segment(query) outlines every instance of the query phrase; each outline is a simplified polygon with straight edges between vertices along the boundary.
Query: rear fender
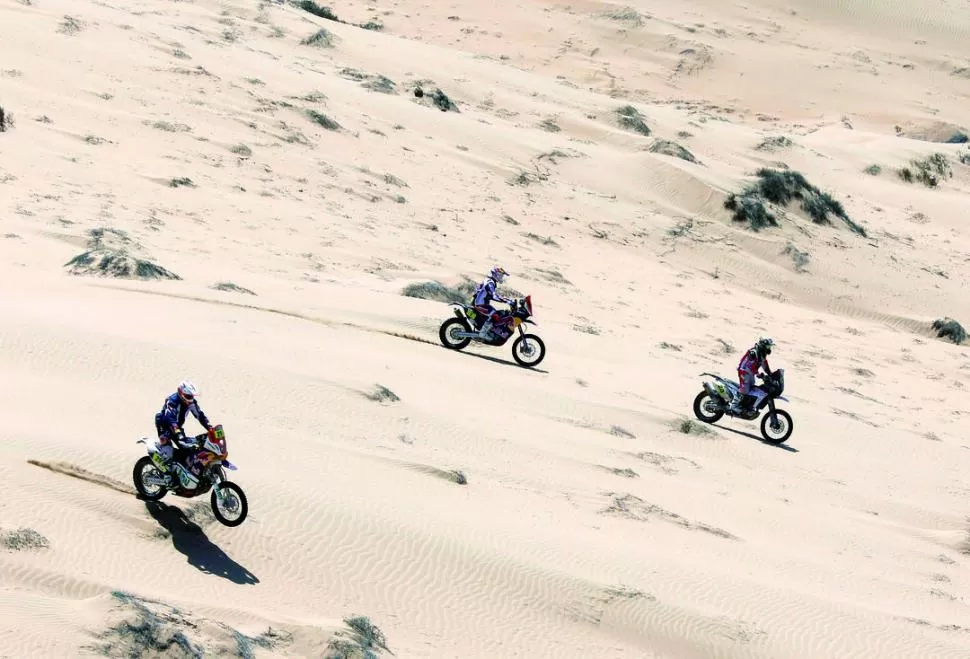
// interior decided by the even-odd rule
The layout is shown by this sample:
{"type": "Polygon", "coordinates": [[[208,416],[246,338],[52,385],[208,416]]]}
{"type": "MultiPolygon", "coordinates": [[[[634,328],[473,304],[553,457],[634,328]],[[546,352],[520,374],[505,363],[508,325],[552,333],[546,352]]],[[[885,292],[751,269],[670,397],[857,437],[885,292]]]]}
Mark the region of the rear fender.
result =
{"type": "Polygon", "coordinates": [[[789,399],[783,396],[776,396],[777,400],[785,401],[786,402],[790,402],[789,399]]]}
{"type": "Polygon", "coordinates": [[[468,312],[469,306],[457,303],[451,303],[450,306],[453,307],[453,312],[455,317],[463,321],[466,325],[469,323],[468,312]]]}
{"type": "Polygon", "coordinates": [[[728,401],[733,395],[733,390],[728,384],[722,381],[718,381],[716,384],[704,381],[703,386],[712,399],[728,401]],[[723,393],[718,390],[723,388],[723,393]]]}
{"type": "Polygon", "coordinates": [[[146,449],[146,453],[149,455],[153,455],[158,453],[158,449],[157,444],[152,442],[149,438],[143,437],[138,440],[136,440],[136,444],[143,444],[146,449]]]}

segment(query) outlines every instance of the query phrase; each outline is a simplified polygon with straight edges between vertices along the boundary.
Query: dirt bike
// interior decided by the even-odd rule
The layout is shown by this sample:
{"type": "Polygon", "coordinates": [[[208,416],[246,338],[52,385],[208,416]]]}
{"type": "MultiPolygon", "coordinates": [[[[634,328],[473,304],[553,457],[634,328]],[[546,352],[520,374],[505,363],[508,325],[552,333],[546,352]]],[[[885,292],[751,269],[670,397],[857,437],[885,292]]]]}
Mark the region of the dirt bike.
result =
{"type": "Polygon", "coordinates": [[[449,349],[461,350],[468,346],[472,340],[489,346],[500,347],[518,330],[519,335],[512,344],[513,357],[518,364],[525,367],[536,367],[545,357],[545,345],[538,335],[524,333],[524,323],[538,324],[532,318],[533,309],[530,295],[523,298],[514,299],[508,312],[499,312],[500,316],[494,323],[487,336],[483,338],[479,336],[479,331],[488,316],[474,306],[461,303],[451,303],[455,317],[443,322],[439,330],[439,337],[442,344],[449,349]]]}
{"type": "Polygon", "coordinates": [[[775,400],[789,401],[782,394],[784,390],[784,369],[778,369],[765,376],[758,375],[763,379],[762,384],[753,386],[748,396],[754,399],[750,407],[744,408],[737,414],[730,409],[731,402],[739,388],[739,383],[725,379],[711,373],[701,373],[714,378],[714,382],[703,382],[703,390],[694,398],[693,409],[696,418],[707,423],[715,423],[725,415],[748,421],[755,420],[766,406],[769,410],[763,417],[761,423],[761,433],[766,442],[773,444],[782,444],[791,436],[793,429],[792,418],[787,411],[775,408],[775,400]]]}
{"type": "Polygon", "coordinates": [[[177,447],[170,468],[178,482],[170,487],[163,471],[163,457],[159,452],[157,443],[144,436],[136,442],[147,445],[147,454],[136,461],[133,471],[134,486],[143,499],[150,501],[159,501],[170,491],[176,496],[191,498],[203,495],[211,490],[211,505],[213,513],[217,520],[226,526],[233,527],[240,525],[248,516],[248,504],[245,494],[238,485],[226,479],[224,469],[237,470],[236,466],[228,461],[228,451],[223,427],[220,423],[206,433],[176,443],[177,447]]]}

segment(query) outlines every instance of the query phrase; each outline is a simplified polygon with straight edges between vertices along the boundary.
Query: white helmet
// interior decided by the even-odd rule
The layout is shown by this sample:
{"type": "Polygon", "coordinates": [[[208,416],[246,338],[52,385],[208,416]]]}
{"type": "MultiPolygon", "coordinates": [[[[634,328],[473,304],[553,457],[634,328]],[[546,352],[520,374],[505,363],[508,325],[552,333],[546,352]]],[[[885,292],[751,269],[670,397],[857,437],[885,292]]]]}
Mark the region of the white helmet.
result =
{"type": "Polygon", "coordinates": [[[199,394],[197,387],[189,380],[183,380],[178,387],[178,393],[181,399],[187,404],[193,403],[199,394]]]}
{"type": "Polygon", "coordinates": [[[510,275],[504,268],[497,266],[492,268],[489,274],[490,277],[500,284],[504,282],[506,276],[510,275]]]}

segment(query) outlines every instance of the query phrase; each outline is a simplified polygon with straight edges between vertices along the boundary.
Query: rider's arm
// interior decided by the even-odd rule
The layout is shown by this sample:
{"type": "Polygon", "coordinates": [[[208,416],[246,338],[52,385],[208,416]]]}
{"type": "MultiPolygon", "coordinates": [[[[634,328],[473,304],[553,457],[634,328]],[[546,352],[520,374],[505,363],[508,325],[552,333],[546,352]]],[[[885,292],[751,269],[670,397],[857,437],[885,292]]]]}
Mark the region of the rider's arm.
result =
{"type": "Polygon", "coordinates": [[[497,289],[493,289],[493,295],[494,299],[509,305],[513,304],[513,299],[505,297],[498,293],[497,289]]]}
{"type": "Polygon", "coordinates": [[[170,400],[167,399],[162,411],[162,420],[173,432],[177,433],[179,429],[178,420],[178,411],[170,400]]]}
{"type": "Polygon", "coordinates": [[[196,418],[207,430],[211,428],[211,424],[209,420],[196,401],[189,409],[191,410],[193,414],[196,418]]]}

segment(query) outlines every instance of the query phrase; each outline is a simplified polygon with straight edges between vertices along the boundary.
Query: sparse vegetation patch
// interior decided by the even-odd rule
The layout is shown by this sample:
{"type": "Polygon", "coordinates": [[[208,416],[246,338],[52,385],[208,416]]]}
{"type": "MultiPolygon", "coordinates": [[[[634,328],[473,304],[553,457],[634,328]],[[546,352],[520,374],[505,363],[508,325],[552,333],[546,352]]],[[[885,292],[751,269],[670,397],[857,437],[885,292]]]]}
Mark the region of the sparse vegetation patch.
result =
{"type": "Polygon", "coordinates": [[[396,394],[386,387],[378,384],[371,393],[366,394],[366,397],[376,402],[397,402],[401,399],[396,394]]]}
{"type": "Polygon", "coordinates": [[[323,655],[324,659],[377,659],[379,653],[386,652],[390,653],[385,634],[366,617],[356,616],[343,619],[349,629],[337,631],[331,639],[323,655]]]}
{"type": "Polygon", "coordinates": [[[795,267],[795,271],[801,273],[807,271],[806,267],[809,262],[810,256],[808,252],[799,250],[793,243],[789,242],[783,251],[783,253],[791,256],[795,267]]]}
{"type": "Polygon", "coordinates": [[[604,467],[603,468],[607,470],[616,475],[621,476],[627,478],[636,478],[640,476],[633,469],[627,468],[604,467]]]}
{"type": "Polygon", "coordinates": [[[692,419],[684,418],[677,422],[676,426],[679,431],[684,434],[690,434],[703,436],[714,434],[714,431],[710,429],[707,425],[692,419]]]}
{"type": "Polygon", "coordinates": [[[952,170],[948,159],[943,153],[934,153],[921,160],[911,160],[908,166],[903,167],[897,170],[897,174],[903,181],[910,183],[918,181],[928,187],[936,187],[940,181],[952,177],[952,170]]]}
{"type": "Polygon", "coordinates": [[[337,22],[341,22],[335,13],[328,7],[319,5],[312,0],[299,0],[295,5],[304,11],[325,19],[337,22]]]}
{"type": "Polygon", "coordinates": [[[675,142],[669,140],[657,139],[649,148],[649,152],[676,157],[692,163],[699,163],[694,155],[688,150],[675,142]]]}
{"type": "Polygon", "coordinates": [[[702,523],[691,522],[678,514],[646,501],[632,494],[611,492],[606,494],[610,499],[610,506],[600,511],[601,514],[612,515],[639,521],[647,521],[653,516],[675,524],[689,530],[703,531],[727,539],[738,540],[736,536],[722,529],[702,523]]]}
{"type": "Polygon", "coordinates": [[[645,122],[643,117],[637,109],[631,105],[626,105],[619,108],[615,111],[619,125],[623,128],[633,131],[645,136],[651,135],[651,130],[645,122]]]}
{"type": "Polygon", "coordinates": [[[255,296],[256,294],[252,290],[237,285],[231,282],[219,282],[212,286],[212,289],[226,292],[230,292],[246,294],[255,296]]]}
{"type": "Polygon", "coordinates": [[[424,91],[423,87],[417,86],[414,90],[414,96],[419,99],[426,99],[430,100],[431,104],[439,109],[443,112],[449,111],[460,112],[458,107],[440,88],[435,87],[434,91],[429,94],[424,91]]]}
{"type": "Polygon", "coordinates": [[[4,108],[0,105],[0,132],[6,132],[14,126],[14,118],[10,113],[6,112],[4,108]]]}
{"type": "Polygon", "coordinates": [[[180,280],[179,276],[163,267],[149,261],[137,258],[131,255],[124,249],[99,248],[90,250],[76,256],[65,264],[71,274],[78,275],[90,275],[129,279],[157,279],[180,280]]]}
{"type": "Polygon", "coordinates": [[[30,528],[21,527],[15,530],[9,530],[0,531],[0,543],[9,550],[18,551],[28,551],[32,550],[45,549],[49,547],[49,543],[48,539],[38,532],[30,528]]]}
{"type": "Polygon", "coordinates": [[[152,122],[147,121],[143,122],[147,124],[149,123],[153,128],[167,132],[187,132],[191,131],[191,127],[183,123],[160,120],[152,122]]]}
{"type": "Polygon", "coordinates": [[[615,436],[622,437],[630,439],[635,439],[636,437],[633,433],[617,425],[612,425],[610,429],[610,434],[615,436]]]}
{"type": "Polygon", "coordinates": [[[339,69],[338,74],[349,79],[359,81],[363,87],[373,91],[390,94],[396,93],[396,83],[391,79],[379,74],[375,75],[371,74],[353,68],[346,67],[339,69]]]}
{"type": "Polygon", "coordinates": [[[755,148],[762,151],[775,151],[793,146],[793,143],[791,139],[785,136],[770,136],[763,139],[755,148]]]}
{"type": "Polygon", "coordinates": [[[476,283],[467,278],[452,288],[436,281],[418,282],[410,284],[403,289],[402,295],[410,297],[448,303],[459,302],[468,303],[474,293],[476,287],[476,283]]]}
{"type": "Polygon", "coordinates": [[[341,128],[340,124],[326,115],[312,109],[306,110],[307,116],[313,121],[327,130],[336,131],[341,128]]]}
{"type": "Polygon", "coordinates": [[[65,15],[58,29],[58,32],[70,36],[74,36],[82,30],[84,26],[83,22],[78,19],[68,15],[65,15]]]}
{"type": "Polygon", "coordinates": [[[119,621],[95,636],[99,643],[83,648],[106,657],[130,658],[153,657],[176,657],[192,659],[214,656],[234,656],[243,659],[256,659],[256,647],[268,651],[279,650],[293,641],[292,635],[287,632],[270,628],[259,636],[251,637],[217,620],[201,618],[162,603],[125,592],[115,591],[110,594],[118,605],[111,616],[119,621]]]}
{"type": "Polygon", "coordinates": [[[549,236],[545,237],[539,235],[531,232],[528,232],[523,234],[526,237],[530,239],[540,243],[545,246],[560,247],[559,243],[549,236]]]}
{"type": "Polygon", "coordinates": [[[324,28],[321,28],[311,35],[301,40],[300,44],[318,47],[330,48],[334,47],[335,42],[335,38],[333,34],[324,28]]]}
{"type": "Polygon", "coordinates": [[[330,7],[319,5],[312,0],[300,0],[292,4],[307,12],[330,21],[353,26],[372,31],[379,31],[383,30],[384,26],[380,21],[370,20],[364,23],[353,23],[340,19],[333,11],[330,7]]]}
{"type": "Polygon", "coordinates": [[[509,184],[514,185],[527,186],[542,181],[548,180],[548,174],[544,171],[540,170],[537,165],[535,172],[529,171],[521,170],[509,180],[509,184]]]}
{"type": "Polygon", "coordinates": [[[804,176],[795,171],[763,168],[756,172],[759,180],[743,189],[740,194],[731,193],[723,203],[726,209],[733,211],[733,220],[740,222],[746,222],[751,229],[756,231],[769,226],[778,226],[776,215],[770,211],[770,204],[785,207],[795,200],[801,201],[801,207],[816,224],[831,224],[830,215],[837,217],[847,224],[852,231],[864,237],[867,235],[864,228],[854,222],[846,213],[841,203],[829,194],[808,183],[804,176]]]}
{"type": "Polygon", "coordinates": [[[638,11],[634,8],[630,7],[623,7],[601,13],[606,18],[620,22],[626,23],[633,26],[640,26],[644,24],[645,17],[638,11]]]}
{"type": "Polygon", "coordinates": [[[555,121],[556,120],[550,118],[546,118],[539,123],[539,127],[548,132],[559,132],[562,130],[555,121]]]}
{"type": "Polygon", "coordinates": [[[947,337],[956,344],[962,344],[966,339],[966,332],[960,323],[950,318],[936,319],[932,324],[932,328],[937,332],[937,336],[941,338],[947,337]]]}

